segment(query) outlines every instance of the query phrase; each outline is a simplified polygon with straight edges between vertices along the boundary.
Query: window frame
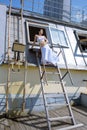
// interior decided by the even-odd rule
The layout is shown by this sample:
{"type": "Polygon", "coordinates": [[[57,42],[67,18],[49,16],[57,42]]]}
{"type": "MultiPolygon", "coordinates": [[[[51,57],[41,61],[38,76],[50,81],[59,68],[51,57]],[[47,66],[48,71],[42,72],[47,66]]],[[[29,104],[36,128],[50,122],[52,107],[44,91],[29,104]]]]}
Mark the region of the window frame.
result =
{"type": "Polygon", "coordinates": [[[27,31],[27,43],[31,45],[32,45],[33,41],[30,41],[30,35],[29,26],[40,28],[45,29],[46,36],[47,38],[46,28],[50,26],[47,24],[45,24],[37,22],[30,21],[26,21],[27,31]]]}
{"type": "MultiPolygon", "coordinates": [[[[69,48],[69,46],[68,46],[67,38],[66,38],[65,32],[63,30],[61,30],[55,27],[49,27],[49,32],[50,32],[51,40],[52,41],[51,43],[52,43],[53,46],[55,47],[58,47],[59,48],[59,47],[62,47],[62,48],[69,48]],[[60,43],[56,44],[53,42],[53,36],[52,36],[52,32],[51,29],[54,29],[58,31],[60,31],[63,32],[63,35],[66,43],[66,45],[60,44],[61,43],[61,40],[60,37],[58,36],[59,37],[60,43]]],[[[59,34],[58,35],[59,35],[59,34]]]]}
{"type": "Polygon", "coordinates": [[[79,31],[74,30],[74,34],[76,38],[76,40],[79,48],[81,52],[81,53],[87,53],[87,33],[84,32],[79,32],[79,31]],[[83,41],[83,39],[85,40],[86,39],[86,41],[83,41]],[[86,47],[84,48],[84,47],[86,47]],[[83,38],[82,37],[83,37],[83,38]],[[84,37],[85,37],[85,38],[84,37]],[[86,48],[86,49],[85,49],[86,48]]]}

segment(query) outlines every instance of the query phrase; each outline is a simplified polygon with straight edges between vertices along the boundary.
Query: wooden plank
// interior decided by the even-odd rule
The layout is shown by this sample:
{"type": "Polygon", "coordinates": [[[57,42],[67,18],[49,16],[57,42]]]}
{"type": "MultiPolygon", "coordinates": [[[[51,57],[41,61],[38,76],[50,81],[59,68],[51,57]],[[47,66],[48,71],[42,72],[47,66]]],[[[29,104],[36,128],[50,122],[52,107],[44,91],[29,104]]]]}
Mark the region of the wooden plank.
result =
{"type": "MultiPolygon", "coordinates": [[[[23,117],[15,118],[14,120],[8,119],[3,118],[3,119],[0,120],[0,130],[21,130],[19,129],[24,130],[38,130],[42,129],[47,130],[48,128],[47,129],[47,124],[45,116],[45,113],[43,112],[35,112],[37,113],[33,113],[29,115],[23,117]],[[9,126],[11,127],[8,127],[9,126]]],[[[85,115],[73,110],[73,111],[75,118],[77,124],[82,123],[85,125],[82,127],[76,128],[73,130],[87,130],[87,116],[85,116],[85,115]]],[[[57,121],[53,122],[52,125],[52,130],[53,130],[63,127],[63,128],[67,126],[70,126],[70,122],[67,120],[63,121],[65,122],[61,121],[59,122],[57,121]]],[[[57,109],[53,110],[48,111],[50,112],[50,116],[52,117],[59,116],[57,115],[61,116],[66,115],[67,111],[67,109],[57,109]]]]}
{"type": "Polygon", "coordinates": [[[20,126],[19,126],[18,122],[14,121],[13,120],[15,130],[20,130],[20,126]]]}
{"type": "Polygon", "coordinates": [[[34,116],[33,120],[31,119],[32,126],[32,130],[34,129],[37,130],[38,128],[38,130],[43,128],[44,126],[43,125],[44,115],[43,117],[42,113],[38,113],[33,115],[34,116]]]}

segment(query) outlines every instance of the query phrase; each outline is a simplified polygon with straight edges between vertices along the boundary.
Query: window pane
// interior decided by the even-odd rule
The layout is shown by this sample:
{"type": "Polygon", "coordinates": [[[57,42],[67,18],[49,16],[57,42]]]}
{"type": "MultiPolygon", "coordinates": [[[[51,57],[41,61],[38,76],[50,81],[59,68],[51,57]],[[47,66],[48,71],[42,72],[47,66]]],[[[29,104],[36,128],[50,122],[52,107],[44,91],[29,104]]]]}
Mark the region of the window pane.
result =
{"type": "Polygon", "coordinates": [[[59,30],[58,32],[59,32],[60,44],[64,46],[67,46],[67,42],[65,37],[64,32],[59,30]]]}
{"type": "Polygon", "coordinates": [[[52,44],[59,44],[59,45],[67,47],[68,46],[64,32],[55,28],[50,27],[50,32],[51,36],[52,44]]]}
{"type": "Polygon", "coordinates": [[[60,42],[58,34],[58,30],[54,28],[50,28],[51,32],[52,43],[55,44],[59,44],[60,42]]]}

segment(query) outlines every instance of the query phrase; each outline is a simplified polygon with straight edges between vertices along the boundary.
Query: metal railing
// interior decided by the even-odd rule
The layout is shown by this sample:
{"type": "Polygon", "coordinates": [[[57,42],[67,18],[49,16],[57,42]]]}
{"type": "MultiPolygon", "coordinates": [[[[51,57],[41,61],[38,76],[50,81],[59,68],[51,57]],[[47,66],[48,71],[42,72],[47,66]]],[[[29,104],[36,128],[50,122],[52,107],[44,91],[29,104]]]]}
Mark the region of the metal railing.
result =
{"type": "MultiPolygon", "coordinates": [[[[72,23],[81,25],[82,26],[86,26],[87,24],[87,6],[84,7],[86,8],[81,9],[79,9],[71,6],[73,5],[70,5],[70,2],[65,5],[63,2],[63,0],[56,0],[58,1],[50,0],[24,0],[24,7],[23,9],[32,12],[30,13],[35,13],[44,17],[46,17],[52,19],[64,21],[72,23]]],[[[19,8],[21,8],[20,0],[13,0],[12,5],[12,7],[19,8]]],[[[1,3],[8,5],[9,5],[9,1],[11,0],[0,0],[0,4],[1,3]]]]}

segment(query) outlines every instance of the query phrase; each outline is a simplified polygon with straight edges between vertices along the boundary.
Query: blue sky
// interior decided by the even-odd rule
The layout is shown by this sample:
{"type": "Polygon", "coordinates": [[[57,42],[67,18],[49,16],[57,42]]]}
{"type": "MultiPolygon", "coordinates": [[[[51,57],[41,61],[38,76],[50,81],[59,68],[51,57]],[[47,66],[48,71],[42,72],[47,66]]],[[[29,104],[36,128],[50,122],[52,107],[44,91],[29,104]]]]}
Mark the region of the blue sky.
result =
{"type": "MultiPolygon", "coordinates": [[[[43,13],[43,10],[44,0],[24,0],[24,5],[25,5],[24,9],[27,10],[40,13],[43,13]],[[31,3],[34,2],[34,4],[31,3]],[[41,3],[38,3],[39,2],[41,3]],[[39,5],[41,6],[38,6],[39,5]]],[[[72,8],[73,6],[72,11],[75,10],[81,9],[79,10],[82,12],[76,12],[78,13],[73,15],[77,15],[77,18],[79,13],[79,15],[83,12],[80,10],[83,10],[84,9],[86,13],[87,11],[86,12],[87,7],[87,0],[71,0],[72,8]]],[[[12,6],[15,7],[20,8],[20,0],[13,0],[13,2],[12,6]]],[[[8,5],[10,0],[0,0],[0,2],[8,5]]]]}
{"type": "Polygon", "coordinates": [[[71,2],[73,7],[74,6],[75,8],[79,8],[83,9],[84,7],[87,8],[87,0],[72,0],[71,2]]]}
{"type": "MultiPolygon", "coordinates": [[[[25,4],[24,8],[25,10],[34,11],[32,12],[37,12],[37,11],[41,13],[43,12],[43,10],[44,0],[24,0],[24,6],[25,4]],[[33,3],[35,4],[32,4],[33,3]],[[37,6],[36,7],[36,5],[37,5],[37,6]],[[41,6],[38,6],[39,5],[41,6]],[[25,9],[25,7],[26,7],[26,8],[25,9]]],[[[20,0],[12,0],[13,1],[12,4],[13,7],[20,8],[20,0]]],[[[9,2],[10,0],[0,0],[1,3],[9,5],[9,2]]]]}
{"type": "Polygon", "coordinates": [[[87,19],[87,0],[72,0],[71,2],[72,4],[72,8],[73,6],[72,11],[72,16],[75,21],[80,22],[83,20],[87,19]]]}
{"type": "MultiPolygon", "coordinates": [[[[71,0],[72,6],[76,7],[77,8],[84,8],[82,7],[87,6],[87,0],[71,0]]],[[[0,2],[8,4],[9,2],[9,0],[0,0],[0,2]]],[[[16,6],[19,4],[19,0],[13,0],[16,6]]],[[[24,0],[28,3],[29,1],[31,5],[31,1],[34,1],[32,0],[24,0]]],[[[44,0],[34,0],[37,1],[41,1],[42,2],[44,0]]]]}

